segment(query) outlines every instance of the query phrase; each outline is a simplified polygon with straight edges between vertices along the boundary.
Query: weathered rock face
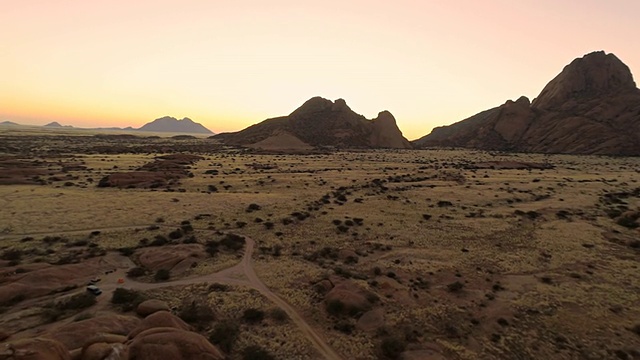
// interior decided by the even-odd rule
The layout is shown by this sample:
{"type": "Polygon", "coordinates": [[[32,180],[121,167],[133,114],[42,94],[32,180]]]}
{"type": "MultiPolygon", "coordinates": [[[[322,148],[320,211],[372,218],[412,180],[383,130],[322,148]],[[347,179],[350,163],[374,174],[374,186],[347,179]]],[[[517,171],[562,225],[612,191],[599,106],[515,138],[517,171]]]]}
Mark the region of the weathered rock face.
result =
{"type": "Polygon", "coordinates": [[[0,349],[0,358],[27,360],[69,360],[74,359],[85,360],[164,359],[208,359],[213,360],[224,359],[223,354],[203,336],[191,331],[191,327],[179,318],[166,311],[158,311],[148,316],[143,320],[134,317],[114,315],[104,316],[69,324],[56,328],[45,338],[26,339],[9,342],[0,349]]]}
{"type": "Polygon", "coordinates": [[[362,315],[358,320],[356,324],[356,328],[361,331],[370,332],[374,331],[384,326],[385,322],[384,314],[384,310],[379,308],[367,312],[362,315]]]}
{"type": "Polygon", "coordinates": [[[163,328],[171,328],[183,330],[189,330],[192,328],[181,319],[177,317],[166,311],[160,311],[146,317],[139,325],[128,334],[129,339],[135,338],[139,334],[147,330],[160,327],[163,328]]]}
{"type": "Polygon", "coordinates": [[[373,294],[349,280],[341,280],[334,277],[331,282],[334,286],[328,292],[325,296],[324,300],[328,310],[332,305],[330,304],[337,302],[341,304],[341,312],[351,315],[370,310],[375,300],[373,294]]]}
{"type": "Polygon", "coordinates": [[[555,153],[624,155],[640,155],[640,91],[636,86],[630,71],[615,55],[602,52],[594,52],[572,62],[542,90],[538,98],[531,103],[524,96],[515,102],[509,101],[501,106],[485,111],[452,125],[436,128],[428,135],[413,142],[417,147],[460,147],[490,150],[555,153]]]}
{"type": "Polygon", "coordinates": [[[70,323],[59,327],[53,330],[47,337],[56,340],[65,345],[67,349],[71,350],[83,347],[88,340],[92,337],[100,334],[127,335],[136,327],[140,324],[141,320],[135,317],[118,315],[107,315],[70,323]]]}
{"type": "Polygon", "coordinates": [[[163,301],[159,300],[152,299],[150,300],[146,300],[139,304],[136,310],[137,314],[143,317],[146,317],[159,311],[169,311],[170,309],[167,303],[163,301]]]}
{"type": "Polygon", "coordinates": [[[14,274],[6,274],[0,282],[0,303],[10,301],[18,294],[27,299],[45,295],[60,289],[85,283],[88,278],[100,268],[96,259],[90,259],[80,264],[70,264],[54,266],[48,265],[36,265],[31,268],[34,270],[24,273],[14,274]]]}
{"type": "Polygon", "coordinates": [[[566,102],[570,100],[590,99],[595,97],[634,91],[636,86],[629,68],[613,54],[606,54],[602,51],[589,54],[582,58],[576,59],[566,66],[559,75],[546,85],[538,97],[533,103],[533,107],[540,109],[561,109],[566,102]]]}
{"type": "Polygon", "coordinates": [[[198,259],[206,257],[206,252],[203,246],[199,244],[182,244],[178,245],[171,245],[159,247],[149,247],[140,249],[136,251],[137,262],[142,266],[148,269],[155,271],[162,269],[169,270],[175,273],[178,273],[187,269],[198,259]]]}
{"type": "Polygon", "coordinates": [[[78,357],[82,360],[103,360],[107,359],[112,360],[126,359],[126,348],[124,344],[127,340],[127,336],[107,334],[99,334],[87,340],[80,351],[80,356],[78,357]]]}
{"type": "Polygon", "coordinates": [[[31,339],[26,339],[18,340],[4,344],[0,350],[0,358],[4,359],[19,360],[70,360],[71,358],[68,352],[60,342],[50,339],[36,338],[31,339]]]}
{"type": "Polygon", "coordinates": [[[213,360],[224,359],[222,353],[205,338],[201,335],[193,332],[168,327],[166,328],[153,328],[139,333],[131,342],[128,347],[128,353],[129,359],[143,360],[168,359],[181,360],[194,359],[213,360]]]}
{"type": "MultiPolygon", "coordinates": [[[[268,139],[284,134],[295,137],[303,144],[307,146],[326,146],[349,147],[378,148],[401,148],[408,149],[412,146],[402,135],[396,124],[395,118],[387,111],[382,111],[376,119],[368,120],[351,110],[343,99],[339,99],[334,102],[318,97],[314,97],[306,102],[288,116],[269,119],[236,133],[230,133],[220,134],[214,137],[230,144],[243,145],[249,145],[264,142],[268,139]]],[[[293,143],[290,139],[287,143],[293,143]]]]}

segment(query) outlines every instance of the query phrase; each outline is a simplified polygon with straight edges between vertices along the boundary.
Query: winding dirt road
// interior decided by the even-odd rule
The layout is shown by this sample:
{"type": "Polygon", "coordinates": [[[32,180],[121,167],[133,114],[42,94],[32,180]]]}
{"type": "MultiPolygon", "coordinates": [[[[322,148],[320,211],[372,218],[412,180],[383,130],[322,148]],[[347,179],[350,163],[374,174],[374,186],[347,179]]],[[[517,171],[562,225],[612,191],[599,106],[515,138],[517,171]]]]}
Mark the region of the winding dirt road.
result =
{"type": "MultiPolygon", "coordinates": [[[[125,287],[138,290],[148,290],[166,287],[205,283],[219,283],[231,285],[244,286],[255,289],[282,309],[313,345],[321,356],[326,359],[338,360],[343,358],[332,349],[324,340],[298,313],[291,305],[272,291],[262,282],[254,271],[252,259],[255,243],[253,239],[245,236],[245,249],[243,258],[239,263],[231,267],[215,273],[177,280],[158,283],[145,283],[136,281],[132,279],[127,279],[125,287]]],[[[117,270],[106,277],[100,286],[105,294],[100,297],[101,302],[109,301],[110,295],[118,286],[117,279],[125,276],[127,270],[135,265],[126,257],[127,261],[117,264],[117,270]]]]}
{"type": "MultiPolygon", "coordinates": [[[[252,259],[255,243],[253,239],[245,236],[245,249],[243,258],[238,264],[215,273],[171,281],[156,283],[149,283],[139,282],[132,279],[127,279],[125,287],[142,291],[166,287],[179,286],[202,283],[220,283],[229,285],[244,286],[255,289],[287,313],[290,318],[325,359],[342,360],[343,358],[332,349],[324,340],[298,313],[291,305],[271,290],[262,282],[254,271],[252,259]]],[[[136,265],[127,257],[119,256],[108,256],[103,258],[104,266],[115,269],[112,273],[104,276],[99,286],[103,291],[104,295],[100,296],[98,300],[98,307],[107,308],[112,294],[115,289],[123,285],[117,283],[118,278],[125,278],[127,271],[136,265]]],[[[4,238],[23,236],[76,234],[91,231],[121,230],[143,228],[150,225],[134,225],[65,230],[54,233],[48,232],[0,234],[0,241],[4,238]]],[[[161,227],[168,227],[164,224],[155,224],[161,227]]]]}

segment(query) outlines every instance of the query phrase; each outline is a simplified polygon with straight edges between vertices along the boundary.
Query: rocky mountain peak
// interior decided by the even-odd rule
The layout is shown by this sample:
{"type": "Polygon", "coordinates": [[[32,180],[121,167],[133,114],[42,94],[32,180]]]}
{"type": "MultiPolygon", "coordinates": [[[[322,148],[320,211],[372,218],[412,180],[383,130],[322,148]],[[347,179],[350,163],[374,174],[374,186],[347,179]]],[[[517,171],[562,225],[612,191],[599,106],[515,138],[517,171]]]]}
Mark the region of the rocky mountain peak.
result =
{"type": "Polygon", "coordinates": [[[292,112],[289,116],[297,116],[315,113],[320,112],[333,107],[333,102],[327,99],[317,96],[319,97],[314,97],[308,100],[301,106],[292,112]]]}
{"type": "Polygon", "coordinates": [[[308,100],[301,106],[287,116],[268,119],[236,133],[219,134],[216,138],[230,144],[249,146],[261,148],[270,148],[291,149],[296,146],[307,148],[330,146],[346,148],[412,148],[411,144],[403,136],[390,112],[386,111],[380,112],[378,118],[370,120],[352,110],[342,98],[332,101],[317,96],[308,100]]]}
{"type": "Polygon", "coordinates": [[[489,109],[451,125],[433,129],[432,133],[413,142],[420,147],[461,147],[488,150],[554,153],[640,156],[640,90],[636,86],[629,68],[614,55],[598,51],[573,60],[563,71],[547,84],[538,97],[530,104],[528,98],[522,97],[515,101],[510,100],[500,106],[489,109]]]}
{"type": "Polygon", "coordinates": [[[332,111],[344,111],[346,110],[351,111],[351,110],[346,103],[347,102],[343,99],[336,99],[332,106],[332,111]]]}
{"type": "Polygon", "coordinates": [[[137,130],[159,132],[191,133],[213,134],[212,132],[199,123],[197,123],[187,117],[180,120],[170,116],[164,116],[146,124],[137,130]]]}
{"type": "Polygon", "coordinates": [[[541,109],[555,109],[569,100],[575,100],[584,99],[611,94],[616,94],[637,89],[629,68],[612,53],[607,54],[603,51],[596,51],[576,59],[564,68],[560,74],[547,84],[538,97],[533,101],[532,106],[541,109]]]}
{"type": "Polygon", "coordinates": [[[378,116],[374,119],[376,122],[388,124],[396,124],[396,120],[394,116],[389,111],[385,110],[380,112],[379,112],[378,116]]]}

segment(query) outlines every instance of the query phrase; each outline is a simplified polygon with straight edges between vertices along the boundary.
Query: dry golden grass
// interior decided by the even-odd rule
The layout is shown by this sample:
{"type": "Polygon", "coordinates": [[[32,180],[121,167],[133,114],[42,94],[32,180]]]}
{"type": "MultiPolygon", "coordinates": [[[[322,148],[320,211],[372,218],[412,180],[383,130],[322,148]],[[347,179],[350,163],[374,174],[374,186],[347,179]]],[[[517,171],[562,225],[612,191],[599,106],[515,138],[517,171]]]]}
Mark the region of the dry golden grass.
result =
{"type": "MultiPolygon", "coordinates": [[[[244,234],[256,240],[255,271],[267,286],[291,304],[346,358],[367,359],[380,357],[379,344],[386,335],[415,331],[407,340],[410,350],[431,349],[450,359],[612,358],[616,351],[640,351],[640,338],[629,330],[640,320],[640,279],[638,275],[639,250],[602,236],[612,232],[624,239],[639,239],[638,230],[621,227],[607,216],[603,194],[638,189],[640,159],[558,155],[506,154],[451,150],[339,152],[321,155],[269,155],[243,154],[232,150],[208,153],[189,170],[195,175],[184,179],[169,192],[163,190],[98,188],[87,182],[86,186],[32,185],[0,186],[0,210],[2,246],[28,249],[32,243],[18,241],[29,234],[38,239],[51,234],[61,234],[73,241],[87,237],[92,230],[102,231],[96,240],[104,250],[136,246],[142,238],[169,231],[188,219],[200,244],[215,237],[218,230],[244,234]],[[350,336],[334,329],[337,320],[327,315],[320,295],[311,284],[333,274],[339,268],[353,274],[358,285],[379,295],[385,314],[385,327],[369,334],[355,330],[350,336]],[[548,170],[469,169],[464,166],[485,161],[511,161],[549,163],[556,167],[548,170]],[[307,256],[326,247],[353,250],[359,253],[357,264],[346,264],[340,259],[306,260],[307,256]],[[333,221],[344,221],[362,218],[364,224],[348,226],[346,232],[339,231],[333,221]],[[464,284],[463,290],[455,294],[446,287],[457,280],[464,284]],[[145,230],[159,218],[164,220],[159,230],[145,230]],[[425,289],[414,286],[418,277],[430,284],[425,289]],[[305,220],[296,220],[293,212],[310,213],[305,220]],[[251,203],[260,204],[260,211],[246,212],[251,203]],[[345,194],[347,202],[336,203],[338,194],[345,194]],[[219,170],[217,175],[204,174],[208,170],[219,170]],[[374,275],[373,268],[380,267],[381,275],[374,275]],[[281,248],[279,255],[272,255],[275,247],[281,248]],[[208,192],[210,184],[218,191],[208,192]],[[393,271],[395,279],[385,275],[393,271]],[[384,188],[374,184],[376,178],[384,188]]],[[[238,341],[239,348],[257,343],[281,358],[313,358],[312,347],[291,324],[271,324],[247,327],[238,341]]],[[[78,155],[91,170],[71,171],[82,181],[91,176],[95,182],[115,169],[130,170],[152,160],[158,154],[78,155]]],[[[226,318],[237,318],[246,307],[268,309],[274,306],[252,290],[236,287],[232,291],[209,293],[208,302],[226,318]]],[[[200,263],[189,274],[203,274],[217,271],[237,263],[236,255],[221,254],[200,263]]],[[[205,291],[201,288],[154,290],[153,294],[179,307],[184,297],[205,291]]],[[[632,196],[623,200],[630,211],[640,209],[640,199],[632,196]]],[[[339,320],[355,325],[355,317],[339,320]]],[[[57,252],[65,249],[63,245],[53,245],[57,252]]]]}

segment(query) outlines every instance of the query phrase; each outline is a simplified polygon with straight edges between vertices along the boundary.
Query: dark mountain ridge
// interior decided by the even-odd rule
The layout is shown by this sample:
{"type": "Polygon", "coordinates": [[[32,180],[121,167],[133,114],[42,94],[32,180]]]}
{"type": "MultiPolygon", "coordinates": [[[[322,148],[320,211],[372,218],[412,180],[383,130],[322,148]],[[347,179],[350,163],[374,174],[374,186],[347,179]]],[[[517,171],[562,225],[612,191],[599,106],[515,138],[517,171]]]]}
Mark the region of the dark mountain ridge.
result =
{"type": "Polygon", "coordinates": [[[180,120],[169,116],[164,116],[146,124],[135,130],[153,132],[170,132],[177,133],[214,134],[211,131],[202,125],[193,121],[186,117],[180,120]]]}
{"type": "Polygon", "coordinates": [[[270,141],[275,139],[286,138],[288,142],[294,140],[296,144],[305,144],[309,146],[331,146],[345,148],[411,148],[410,142],[403,137],[392,114],[387,111],[380,112],[375,119],[369,120],[351,110],[343,99],[339,99],[334,102],[320,97],[315,97],[308,100],[300,107],[287,116],[268,119],[238,132],[219,134],[213,137],[229,144],[248,146],[265,142],[272,144],[278,141],[270,141]]]}
{"type": "Polygon", "coordinates": [[[452,125],[435,128],[430,134],[413,142],[418,147],[458,147],[491,150],[554,153],[616,155],[640,155],[640,91],[636,86],[629,68],[614,55],[599,51],[574,60],[557,76],[544,87],[540,94],[532,103],[525,97],[482,112],[452,125]]]}

